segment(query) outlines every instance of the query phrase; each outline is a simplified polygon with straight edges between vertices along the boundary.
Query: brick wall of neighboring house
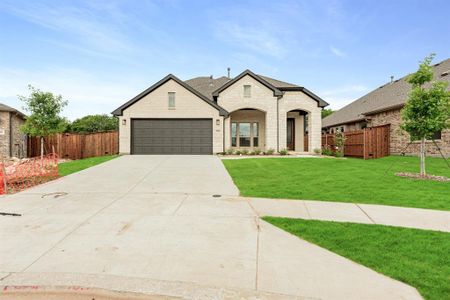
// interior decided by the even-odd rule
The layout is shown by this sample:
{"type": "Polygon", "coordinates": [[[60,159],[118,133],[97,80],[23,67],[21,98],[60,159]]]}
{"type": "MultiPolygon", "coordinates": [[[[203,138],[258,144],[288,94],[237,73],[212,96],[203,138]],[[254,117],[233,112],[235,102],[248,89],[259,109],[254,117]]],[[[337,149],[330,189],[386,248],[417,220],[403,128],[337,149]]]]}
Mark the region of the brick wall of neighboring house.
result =
{"type": "Polygon", "coordinates": [[[9,157],[9,112],[0,111],[0,159],[2,158],[9,157]]]}
{"type": "Polygon", "coordinates": [[[24,136],[20,130],[20,126],[23,125],[24,121],[22,118],[13,113],[2,111],[0,111],[0,157],[6,158],[10,157],[10,153],[14,157],[26,157],[26,142],[24,136]],[[10,127],[12,131],[12,135],[10,132],[10,127]]]}
{"type": "MultiPolygon", "coordinates": [[[[400,109],[396,109],[371,115],[371,121],[369,122],[369,126],[375,126],[387,124],[391,124],[390,129],[390,150],[391,154],[400,154],[410,141],[410,135],[400,129],[401,119],[400,109]]],[[[441,140],[436,140],[437,143],[446,157],[450,157],[450,130],[444,130],[441,134],[441,140]]],[[[404,153],[408,155],[417,155],[420,150],[420,142],[413,142],[404,153]]],[[[440,156],[439,151],[432,141],[427,141],[426,146],[428,155],[435,156],[440,156]]]]}

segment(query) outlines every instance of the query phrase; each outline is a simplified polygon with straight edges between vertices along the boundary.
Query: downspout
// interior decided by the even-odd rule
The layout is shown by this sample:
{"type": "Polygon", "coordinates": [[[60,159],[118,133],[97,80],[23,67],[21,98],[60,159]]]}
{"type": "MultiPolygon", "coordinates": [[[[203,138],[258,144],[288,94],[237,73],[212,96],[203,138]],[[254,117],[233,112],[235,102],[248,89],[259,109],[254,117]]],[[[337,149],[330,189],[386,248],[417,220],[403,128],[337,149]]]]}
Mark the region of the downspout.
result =
{"type": "Polygon", "coordinates": [[[222,124],[223,126],[222,132],[223,140],[223,153],[227,152],[226,151],[225,148],[225,119],[227,118],[223,118],[222,124]]]}
{"type": "Polygon", "coordinates": [[[12,144],[13,140],[12,125],[12,112],[9,112],[9,157],[12,157],[12,144]]]}
{"type": "Polygon", "coordinates": [[[279,133],[279,100],[281,97],[282,96],[278,96],[277,99],[277,152],[279,152],[280,151],[279,146],[279,136],[280,138],[279,133]]]}

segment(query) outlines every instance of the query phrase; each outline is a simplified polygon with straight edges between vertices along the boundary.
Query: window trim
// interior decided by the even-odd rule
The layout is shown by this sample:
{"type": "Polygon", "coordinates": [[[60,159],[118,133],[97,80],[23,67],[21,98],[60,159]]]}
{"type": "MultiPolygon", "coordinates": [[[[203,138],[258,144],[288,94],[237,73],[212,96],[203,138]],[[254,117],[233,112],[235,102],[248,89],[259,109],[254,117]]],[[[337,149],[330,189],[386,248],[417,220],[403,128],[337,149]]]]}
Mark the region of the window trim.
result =
{"type": "Polygon", "coordinates": [[[251,87],[253,86],[249,85],[243,85],[243,92],[244,98],[251,98],[251,87]],[[248,93],[245,92],[247,91],[248,93]]]}
{"type": "Polygon", "coordinates": [[[260,130],[259,122],[251,121],[238,121],[236,122],[231,122],[230,125],[230,143],[231,147],[238,148],[258,148],[260,144],[260,135],[259,128],[260,130]],[[242,123],[250,124],[250,136],[248,137],[250,140],[250,146],[240,146],[240,126],[238,126],[242,123]],[[232,131],[233,124],[236,124],[236,135],[237,136],[233,137],[233,129],[232,131]],[[256,123],[257,131],[255,136],[254,134],[254,127],[256,123]],[[257,146],[254,145],[254,138],[257,138],[257,146]],[[236,139],[235,146],[233,146],[233,138],[235,138],[236,139]]]}
{"type": "Polygon", "coordinates": [[[168,92],[168,108],[171,109],[175,109],[176,107],[176,92],[168,92]],[[173,103],[172,103],[171,99],[172,101],[171,95],[173,95],[173,103]]]}

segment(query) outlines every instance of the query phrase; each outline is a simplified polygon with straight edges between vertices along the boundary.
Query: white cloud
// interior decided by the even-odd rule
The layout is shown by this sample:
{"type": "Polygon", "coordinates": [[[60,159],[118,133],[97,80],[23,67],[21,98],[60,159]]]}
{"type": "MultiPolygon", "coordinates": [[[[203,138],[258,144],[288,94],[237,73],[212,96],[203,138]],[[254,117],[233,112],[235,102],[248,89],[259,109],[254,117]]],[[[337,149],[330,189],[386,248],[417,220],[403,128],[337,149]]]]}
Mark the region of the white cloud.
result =
{"type": "Polygon", "coordinates": [[[281,41],[274,32],[267,28],[256,27],[252,25],[241,25],[234,22],[218,22],[216,25],[216,33],[219,38],[235,46],[258,52],[258,53],[276,57],[282,57],[286,52],[281,41]]]}
{"type": "Polygon", "coordinates": [[[99,76],[91,74],[87,72],[75,69],[59,69],[55,68],[38,71],[33,71],[18,69],[12,69],[0,68],[0,89],[2,93],[0,101],[18,109],[22,109],[22,103],[17,99],[17,95],[29,95],[27,85],[30,84],[39,89],[62,95],[64,99],[69,100],[69,104],[62,114],[70,119],[74,119],[89,114],[97,114],[104,113],[108,114],[113,110],[146,88],[149,83],[143,81],[143,78],[134,78],[118,76],[115,78],[99,78],[99,76]]]}
{"type": "Polygon", "coordinates": [[[127,37],[122,26],[129,18],[121,13],[117,10],[113,10],[111,6],[105,3],[101,6],[99,1],[96,7],[79,5],[75,6],[66,5],[52,2],[48,3],[42,2],[28,2],[15,1],[3,3],[2,8],[7,12],[26,21],[56,32],[60,32],[72,37],[73,50],[85,48],[85,51],[115,54],[133,51],[134,49],[132,44],[127,37]]]}
{"type": "Polygon", "coordinates": [[[330,108],[335,109],[339,109],[348,104],[359,98],[369,92],[370,90],[369,88],[363,85],[350,85],[334,89],[321,91],[319,94],[322,98],[330,104],[330,108]]]}
{"type": "Polygon", "coordinates": [[[346,57],[346,54],[341,50],[333,46],[330,46],[330,51],[336,56],[342,58],[346,57]]]}

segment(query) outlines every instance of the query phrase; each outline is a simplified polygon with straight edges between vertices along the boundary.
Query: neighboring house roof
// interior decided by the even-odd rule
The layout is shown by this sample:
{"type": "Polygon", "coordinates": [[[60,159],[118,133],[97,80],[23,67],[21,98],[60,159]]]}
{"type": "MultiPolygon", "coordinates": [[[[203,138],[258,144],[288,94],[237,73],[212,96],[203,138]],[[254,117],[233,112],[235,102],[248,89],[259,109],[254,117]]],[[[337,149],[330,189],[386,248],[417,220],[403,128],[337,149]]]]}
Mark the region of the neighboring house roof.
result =
{"type": "Polygon", "coordinates": [[[113,115],[120,116],[123,114],[123,110],[127,108],[135,103],[168,81],[173,80],[188,90],[192,93],[200,98],[204,101],[218,110],[220,115],[227,116],[228,112],[221,107],[209,98],[204,95],[186,83],[182,81],[172,74],[170,74],[165,77],[127,102],[112,112],[113,115]]]}
{"type": "Polygon", "coordinates": [[[27,116],[21,112],[20,111],[9,106],[4,104],[0,103],[0,111],[13,112],[20,116],[20,117],[24,118],[27,116]]]}
{"type": "MultiPolygon", "coordinates": [[[[406,81],[408,75],[392,82],[390,82],[374,90],[323,119],[322,124],[323,127],[327,127],[356,122],[366,119],[365,116],[389,110],[400,108],[404,105],[412,86],[406,81]]],[[[446,81],[450,83],[450,59],[448,59],[433,65],[434,75],[434,80],[441,81],[446,81]]]]}

